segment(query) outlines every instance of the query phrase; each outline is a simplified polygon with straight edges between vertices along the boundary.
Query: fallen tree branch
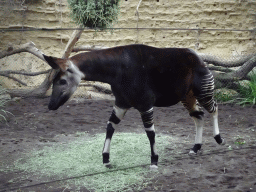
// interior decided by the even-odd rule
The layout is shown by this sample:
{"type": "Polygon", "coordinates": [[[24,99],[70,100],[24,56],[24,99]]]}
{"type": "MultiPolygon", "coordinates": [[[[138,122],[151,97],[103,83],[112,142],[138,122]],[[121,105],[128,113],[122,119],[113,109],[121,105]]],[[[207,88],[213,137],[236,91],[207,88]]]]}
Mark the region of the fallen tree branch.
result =
{"type": "Polygon", "coordinates": [[[223,72],[234,72],[235,70],[227,68],[225,68],[218,66],[209,66],[207,67],[211,70],[223,72]]]}
{"type": "Polygon", "coordinates": [[[49,71],[50,73],[50,68],[49,70],[38,72],[31,72],[17,71],[8,70],[4,71],[0,71],[0,76],[3,76],[11,74],[16,74],[28,76],[35,76],[48,73],[49,71]]]}
{"type": "Polygon", "coordinates": [[[11,79],[18,82],[19,83],[25,86],[27,86],[27,84],[20,80],[7,74],[0,74],[0,75],[11,79]]]}
{"type": "Polygon", "coordinates": [[[246,80],[250,80],[249,76],[248,78],[248,74],[255,66],[256,68],[256,55],[255,55],[246,62],[240,67],[236,70],[231,71],[233,72],[223,73],[219,73],[215,71],[213,71],[213,74],[216,80],[223,81],[229,81],[246,80]]]}
{"type": "Polygon", "coordinates": [[[13,98],[14,97],[24,97],[22,98],[31,97],[46,97],[46,93],[47,91],[50,87],[52,83],[52,82],[49,81],[49,79],[54,79],[54,75],[56,75],[51,73],[51,72],[49,73],[48,73],[46,78],[45,79],[42,84],[33,89],[7,89],[7,93],[13,98]]]}
{"type": "Polygon", "coordinates": [[[27,84],[15,77],[9,75],[12,74],[16,74],[28,76],[35,76],[48,73],[50,70],[43,71],[39,72],[31,72],[17,71],[7,70],[5,71],[0,71],[0,76],[3,76],[11,79],[18,82],[19,83],[25,86],[27,86],[27,84]]]}
{"type": "Polygon", "coordinates": [[[34,43],[33,42],[29,42],[21,45],[11,46],[10,46],[6,49],[8,50],[2,51],[0,53],[0,59],[5,57],[8,56],[18,53],[24,52],[28,52],[34,55],[44,61],[45,61],[44,56],[43,58],[43,53],[38,49],[36,48],[34,43]]]}
{"type": "Polygon", "coordinates": [[[240,79],[246,78],[249,72],[255,67],[256,67],[256,55],[255,55],[252,57],[247,61],[238,69],[234,72],[234,75],[240,79]]]}
{"type": "Polygon", "coordinates": [[[251,55],[244,57],[239,57],[238,59],[234,60],[225,60],[219,57],[213,55],[201,54],[199,52],[199,56],[203,59],[203,61],[209,64],[211,64],[215,66],[230,67],[237,67],[241,66],[255,55],[251,55]]]}

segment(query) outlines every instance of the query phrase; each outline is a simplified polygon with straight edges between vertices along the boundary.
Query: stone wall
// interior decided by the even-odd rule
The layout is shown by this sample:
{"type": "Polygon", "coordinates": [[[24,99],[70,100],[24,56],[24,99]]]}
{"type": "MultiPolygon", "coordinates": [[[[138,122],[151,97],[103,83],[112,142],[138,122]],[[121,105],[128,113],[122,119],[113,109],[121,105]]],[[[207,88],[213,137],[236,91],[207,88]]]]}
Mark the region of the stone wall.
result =
{"type": "MultiPolygon", "coordinates": [[[[85,29],[77,45],[101,45],[107,47],[136,43],[141,43],[158,47],[187,47],[192,48],[199,52],[209,53],[226,57],[232,55],[248,54],[255,51],[255,32],[249,30],[256,29],[256,0],[192,0],[185,0],[181,1],[171,0],[142,0],[139,10],[139,19],[135,13],[139,0],[121,0],[119,22],[113,26],[122,29],[109,31],[96,31],[85,29]],[[217,30],[189,30],[187,29],[219,29],[217,30]],[[226,29],[236,29],[236,31],[231,31],[226,29]],[[137,27],[146,29],[136,29],[137,27]]],[[[77,27],[69,17],[69,11],[66,0],[30,0],[29,3],[22,6],[18,5],[7,5],[6,1],[14,1],[12,0],[2,0],[0,10],[0,28],[11,29],[25,27],[29,28],[33,27],[38,28],[68,28],[77,27]]],[[[57,56],[61,56],[64,48],[73,30],[38,31],[14,32],[1,32],[0,39],[0,49],[5,49],[10,44],[21,44],[32,40],[45,54],[57,56]]],[[[0,60],[0,70],[7,69],[17,70],[24,69],[30,71],[39,71],[49,67],[35,57],[28,54],[20,54],[0,60]]],[[[37,81],[23,76],[31,86],[37,81]]]]}

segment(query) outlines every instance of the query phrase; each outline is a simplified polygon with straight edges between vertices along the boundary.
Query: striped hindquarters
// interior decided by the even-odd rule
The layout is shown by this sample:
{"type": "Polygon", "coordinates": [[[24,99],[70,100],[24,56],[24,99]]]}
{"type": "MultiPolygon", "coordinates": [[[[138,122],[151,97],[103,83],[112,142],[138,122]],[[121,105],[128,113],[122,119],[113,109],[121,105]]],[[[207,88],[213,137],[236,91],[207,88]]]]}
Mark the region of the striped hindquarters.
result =
{"type": "Polygon", "coordinates": [[[206,75],[203,76],[201,83],[200,93],[197,97],[198,102],[210,113],[211,113],[215,112],[217,107],[217,103],[215,101],[213,97],[214,91],[214,79],[212,74],[211,72],[206,75]]]}

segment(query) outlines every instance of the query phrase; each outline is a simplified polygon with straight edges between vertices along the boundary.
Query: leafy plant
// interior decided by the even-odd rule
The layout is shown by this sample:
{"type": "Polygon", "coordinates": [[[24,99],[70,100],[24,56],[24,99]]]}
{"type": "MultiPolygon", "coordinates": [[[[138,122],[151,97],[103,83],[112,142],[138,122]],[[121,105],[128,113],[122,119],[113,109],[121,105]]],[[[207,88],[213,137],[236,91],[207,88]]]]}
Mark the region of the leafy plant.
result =
{"type": "Polygon", "coordinates": [[[247,104],[255,105],[256,103],[256,73],[252,73],[254,74],[250,75],[250,81],[245,86],[239,85],[239,98],[236,99],[240,101],[236,103],[242,105],[249,105],[247,104]]]}
{"type": "Polygon", "coordinates": [[[235,139],[235,140],[234,144],[239,145],[243,145],[247,142],[240,136],[237,136],[235,139]]]}
{"type": "Polygon", "coordinates": [[[238,94],[235,94],[228,90],[224,89],[220,91],[221,90],[216,90],[214,96],[217,101],[228,103],[234,103],[245,106],[246,105],[256,105],[256,73],[254,72],[248,77],[250,77],[250,81],[241,85],[242,84],[238,84],[238,91],[237,89],[238,94]]]}
{"type": "Polygon", "coordinates": [[[101,29],[109,27],[112,25],[112,22],[116,21],[118,16],[119,11],[119,7],[118,4],[120,0],[68,0],[69,6],[71,10],[71,16],[74,21],[79,25],[84,27],[95,28],[101,28],[101,29]]]}
{"type": "Polygon", "coordinates": [[[229,90],[224,89],[216,91],[215,90],[214,97],[215,99],[220,102],[233,102],[234,100],[235,93],[234,93],[229,90]]]}

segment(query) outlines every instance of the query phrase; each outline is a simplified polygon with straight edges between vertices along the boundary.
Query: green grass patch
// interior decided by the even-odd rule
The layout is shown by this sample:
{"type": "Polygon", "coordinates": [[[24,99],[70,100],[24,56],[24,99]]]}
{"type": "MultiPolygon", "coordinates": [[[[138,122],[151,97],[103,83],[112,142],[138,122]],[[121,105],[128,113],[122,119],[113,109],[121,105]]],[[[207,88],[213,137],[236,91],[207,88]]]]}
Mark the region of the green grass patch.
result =
{"type": "Polygon", "coordinates": [[[239,85],[239,98],[236,99],[238,100],[237,104],[242,105],[255,105],[256,103],[256,74],[255,72],[251,75],[250,76],[250,81],[245,85],[239,85]]]}
{"type": "MultiPolygon", "coordinates": [[[[63,186],[74,186],[78,189],[81,187],[85,187],[90,190],[97,191],[122,191],[134,189],[139,190],[139,186],[142,186],[153,177],[153,175],[149,176],[150,154],[150,148],[149,141],[146,134],[126,133],[117,133],[112,137],[110,156],[110,160],[113,167],[112,169],[104,168],[102,161],[102,151],[105,138],[105,134],[98,134],[92,137],[88,135],[79,137],[74,141],[64,144],[56,143],[49,147],[44,147],[42,150],[32,151],[28,154],[17,160],[14,165],[13,170],[22,170],[26,172],[29,177],[37,177],[40,181],[40,178],[47,178],[50,180],[72,178],[72,179],[63,181],[63,186]]],[[[160,160],[166,158],[164,150],[165,152],[166,147],[177,147],[178,139],[165,135],[158,135],[156,138],[156,143],[157,151],[160,156],[160,160]]],[[[171,150],[175,153],[179,152],[176,150],[171,150]]],[[[169,159],[170,152],[168,152],[168,160],[169,159]]]]}

